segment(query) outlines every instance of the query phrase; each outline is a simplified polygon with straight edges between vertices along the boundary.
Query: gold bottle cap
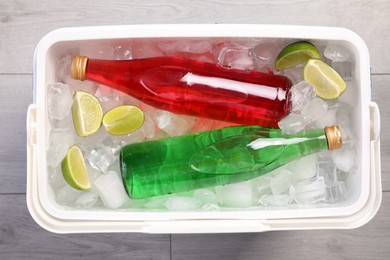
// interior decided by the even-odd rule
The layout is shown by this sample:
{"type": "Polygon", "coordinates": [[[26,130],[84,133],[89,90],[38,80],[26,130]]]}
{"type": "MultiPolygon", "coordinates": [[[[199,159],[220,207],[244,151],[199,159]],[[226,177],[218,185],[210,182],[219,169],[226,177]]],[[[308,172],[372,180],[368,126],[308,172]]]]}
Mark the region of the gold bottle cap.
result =
{"type": "Polygon", "coordinates": [[[85,76],[86,68],[88,61],[88,57],[84,56],[75,56],[72,58],[71,67],[71,76],[73,79],[82,80],[82,81],[85,80],[85,76]]]}
{"type": "Polygon", "coordinates": [[[329,126],[325,127],[325,131],[328,142],[328,149],[330,150],[334,150],[340,148],[342,145],[342,139],[341,132],[339,126],[335,125],[331,126],[329,126]]]}

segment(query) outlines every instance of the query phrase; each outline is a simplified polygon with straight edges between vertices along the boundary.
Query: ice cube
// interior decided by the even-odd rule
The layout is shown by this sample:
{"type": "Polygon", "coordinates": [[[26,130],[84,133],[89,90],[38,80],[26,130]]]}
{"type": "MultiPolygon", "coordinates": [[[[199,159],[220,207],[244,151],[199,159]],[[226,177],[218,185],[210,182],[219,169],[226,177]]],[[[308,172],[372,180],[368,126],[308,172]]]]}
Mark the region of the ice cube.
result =
{"type": "Polygon", "coordinates": [[[126,142],[119,140],[116,139],[112,136],[108,136],[110,137],[105,138],[102,142],[98,144],[99,148],[100,146],[104,146],[110,149],[111,153],[115,155],[119,154],[120,149],[127,144],[126,142]]]}
{"type": "Polygon", "coordinates": [[[57,59],[55,66],[56,76],[56,80],[61,82],[65,82],[64,81],[66,77],[70,77],[70,72],[72,57],[79,54],[78,50],[74,49],[69,49],[57,59]]]}
{"type": "Polygon", "coordinates": [[[297,84],[291,87],[291,111],[294,113],[299,113],[309,102],[315,98],[316,94],[314,87],[310,84],[304,81],[302,81],[297,84]]]}
{"type": "MultiPolygon", "coordinates": [[[[69,85],[70,89],[72,93],[73,95],[75,91],[79,89],[79,86],[84,82],[82,81],[73,79],[70,75],[71,74],[66,75],[61,81],[62,82],[68,85],[69,85]]],[[[93,85],[90,81],[88,84],[93,85]]]]}
{"type": "Polygon", "coordinates": [[[219,54],[218,60],[218,64],[225,67],[236,69],[249,70],[253,70],[254,66],[254,62],[253,58],[252,53],[249,49],[233,47],[227,46],[222,49],[219,54]]]}
{"type": "Polygon", "coordinates": [[[259,204],[264,206],[277,207],[285,207],[289,205],[292,201],[292,199],[289,194],[280,194],[278,195],[263,195],[259,200],[259,204]]]}
{"type": "Polygon", "coordinates": [[[262,43],[266,43],[262,40],[257,39],[253,38],[251,39],[235,38],[237,39],[229,40],[218,40],[220,39],[215,40],[212,44],[212,51],[214,55],[218,57],[220,53],[224,48],[229,47],[235,49],[244,49],[251,50],[257,46],[262,43]]]}
{"type": "Polygon", "coordinates": [[[259,198],[260,196],[269,194],[272,192],[271,187],[271,176],[267,174],[256,178],[252,180],[251,180],[253,188],[254,195],[259,198]]]}
{"type": "Polygon", "coordinates": [[[170,197],[163,203],[166,208],[170,210],[190,210],[199,208],[201,206],[201,202],[195,198],[183,196],[173,196],[171,197],[170,197]]]}
{"type": "Polygon", "coordinates": [[[192,53],[201,54],[206,53],[211,51],[212,47],[212,45],[210,41],[208,40],[191,40],[188,42],[183,44],[184,49],[180,49],[180,51],[182,51],[192,53]]]}
{"type": "Polygon", "coordinates": [[[164,56],[164,54],[162,50],[158,48],[157,43],[152,43],[154,42],[148,43],[143,42],[145,41],[134,41],[131,45],[131,50],[132,58],[135,59],[142,59],[146,58],[164,56]]]}
{"type": "Polygon", "coordinates": [[[301,112],[301,114],[306,123],[306,125],[316,121],[323,117],[326,114],[328,106],[326,102],[320,98],[315,97],[304,106],[301,112]]]}
{"type": "Polygon", "coordinates": [[[207,204],[204,204],[201,208],[206,211],[217,211],[221,208],[216,204],[211,204],[205,203],[207,204]]]}
{"type": "Polygon", "coordinates": [[[297,203],[312,204],[326,200],[326,187],[325,182],[323,177],[315,177],[315,178],[298,181],[293,183],[289,189],[289,193],[294,199],[297,203]]]}
{"type": "Polygon", "coordinates": [[[278,49],[274,43],[270,42],[265,42],[267,43],[261,43],[253,48],[253,56],[255,60],[256,68],[260,69],[266,66],[270,66],[272,67],[278,53],[278,49]]]}
{"type": "Polygon", "coordinates": [[[157,196],[159,197],[154,197],[149,199],[149,201],[144,204],[144,207],[148,209],[164,209],[165,207],[164,203],[168,198],[168,196],[157,196]]]}
{"type": "Polygon", "coordinates": [[[95,185],[101,199],[106,207],[113,209],[117,209],[130,200],[125,190],[121,179],[118,173],[110,171],[101,176],[95,181],[95,185]]]}
{"type": "Polygon", "coordinates": [[[353,145],[355,141],[354,135],[353,134],[350,129],[351,128],[345,127],[345,126],[341,124],[339,127],[341,134],[343,145],[353,145]]]}
{"type": "Polygon", "coordinates": [[[136,106],[140,106],[141,102],[141,101],[133,97],[121,92],[117,91],[116,90],[117,95],[121,95],[122,96],[123,104],[136,106]]]}
{"type": "Polygon", "coordinates": [[[251,184],[248,180],[244,182],[236,183],[227,185],[219,186],[215,187],[216,193],[221,204],[226,207],[232,207],[243,208],[250,207],[252,203],[252,193],[251,184]]]}
{"type": "Polygon", "coordinates": [[[72,188],[70,185],[66,184],[56,193],[56,200],[58,204],[63,205],[67,205],[72,206],[78,197],[81,195],[82,192],[83,191],[72,188]]]}
{"type": "Polygon", "coordinates": [[[86,147],[85,151],[92,149],[98,144],[102,142],[105,139],[110,136],[107,132],[104,127],[101,127],[97,132],[89,136],[85,137],[80,137],[77,135],[75,131],[74,132],[74,136],[76,136],[76,143],[80,144],[81,146],[86,147]]]}
{"type": "Polygon", "coordinates": [[[154,136],[151,140],[158,140],[167,138],[170,136],[167,133],[162,130],[159,130],[154,136]]]}
{"type": "Polygon", "coordinates": [[[193,197],[204,204],[208,204],[211,205],[213,204],[218,205],[218,198],[214,192],[209,189],[197,189],[199,190],[195,190],[193,194],[193,197]]]}
{"type": "Polygon", "coordinates": [[[328,183],[333,182],[337,180],[336,171],[336,167],[332,160],[322,160],[317,162],[316,167],[317,177],[321,177],[324,178],[325,183],[328,183]]]}
{"type": "Polygon", "coordinates": [[[106,97],[113,93],[113,89],[107,86],[103,85],[98,85],[95,93],[94,94],[96,98],[100,101],[108,98],[106,97]]]}
{"type": "Polygon", "coordinates": [[[56,128],[51,130],[50,135],[50,145],[48,150],[46,159],[49,166],[54,167],[58,166],[65,157],[67,153],[69,148],[74,144],[73,134],[72,130],[68,129],[58,129],[56,128]]]}
{"type": "Polygon", "coordinates": [[[271,179],[270,186],[273,194],[276,195],[281,194],[286,192],[290,186],[292,181],[292,172],[288,170],[283,168],[284,169],[278,169],[273,171],[272,174],[274,174],[271,179]]]}
{"type": "Polygon", "coordinates": [[[85,166],[87,167],[88,175],[91,185],[93,191],[96,191],[95,181],[103,175],[103,172],[94,168],[88,164],[85,166]]]}
{"type": "Polygon", "coordinates": [[[73,99],[72,94],[68,85],[61,83],[55,83],[51,84],[48,84],[47,89],[47,95],[48,109],[49,117],[52,119],[62,120],[68,116],[71,110],[73,99]]]}
{"type": "Polygon", "coordinates": [[[75,203],[75,207],[78,208],[84,208],[84,209],[93,207],[98,202],[99,196],[97,192],[93,191],[85,191],[76,199],[75,203]]]}
{"type": "Polygon", "coordinates": [[[152,118],[147,114],[145,114],[145,117],[144,122],[140,129],[146,138],[150,139],[154,137],[155,136],[156,128],[152,118]]]}
{"type": "Polygon", "coordinates": [[[330,203],[333,203],[341,201],[346,199],[348,195],[347,193],[347,189],[345,183],[342,181],[338,181],[336,182],[328,183],[326,186],[326,201],[330,203]]]}
{"type": "Polygon", "coordinates": [[[201,54],[186,52],[179,52],[173,55],[176,56],[182,57],[193,60],[201,61],[209,63],[216,63],[215,60],[215,59],[211,52],[199,53],[201,54]]]}
{"type": "Polygon", "coordinates": [[[323,150],[323,151],[317,153],[319,161],[327,161],[331,160],[331,151],[327,150],[323,150]]]}
{"type": "Polygon", "coordinates": [[[127,45],[119,45],[114,47],[114,53],[113,55],[115,60],[128,60],[132,59],[132,56],[131,47],[127,45]]]}
{"type": "Polygon", "coordinates": [[[55,128],[65,128],[74,129],[73,120],[71,113],[69,113],[64,119],[60,120],[51,121],[52,127],[55,128]]]}
{"type": "Polygon", "coordinates": [[[299,180],[308,179],[314,177],[316,174],[316,163],[318,159],[318,157],[316,154],[312,154],[301,158],[289,164],[289,169],[290,169],[292,173],[292,177],[294,181],[299,180]]]}
{"type": "Polygon", "coordinates": [[[154,119],[158,128],[165,131],[169,136],[179,136],[188,133],[195,125],[199,119],[195,117],[189,116],[180,115],[176,115],[167,111],[161,110],[156,110],[154,114],[154,119]]]}
{"type": "Polygon", "coordinates": [[[302,73],[303,69],[303,65],[296,65],[298,66],[291,67],[286,69],[282,71],[281,75],[283,75],[290,79],[293,84],[297,84],[300,82],[302,82],[303,78],[302,73]]]}
{"type": "Polygon", "coordinates": [[[328,106],[328,109],[324,116],[320,118],[316,121],[316,126],[319,128],[325,128],[326,126],[335,125],[336,123],[336,112],[337,108],[336,107],[330,108],[328,106]]]}
{"type": "Polygon", "coordinates": [[[344,61],[342,62],[333,62],[331,63],[331,67],[338,72],[340,76],[345,80],[343,81],[349,81],[352,79],[353,75],[353,63],[349,61],[344,61]]]}
{"type": "Polygon", "coordinates": [[[178,52],[186,52],[191,53],[202,54],[210,51],[212,47],[212,45],[210,41],[206,40],[200,40],[190,39],[188,40],[164,40],[159,42],[158,45],[159,49],[161,49],[164,53],[164,54],[169,56],[178,52]]]}
{"type": "Polygon", "coordinates": [[[348,177],[349,173],[347,172],[342,171],[338,169],[336,169],[336,180],[339,181],[347,182],[348,177]]]}
{"type": "Polygon", "coordinates": [[[91,166],[103,172],[107,172],[108,168],[115,162],[116,158],[116,157],[110,148],[106,146],[99,144],[92,150],[89,153],[85,154],[85,158],[89,163],[91,166]]]}
{"type": "Polygon", "coordinates": [[[336,111],[336,120],[338,124],[344,126],[344,128],[348,129],[350,127],[351,119],[351,107],[347,104],[343,103],[339,103],[339,104],[336,111]]]}
{"type": "Polygon", "coordinates": [[[115,107],[119,106],[123,104],[123,96],[117,93],[117,91],[113,90],[113,89],[103,85],[99,85],[99,86],[95,93],[96,98],[98,99],[102,107],[104,112],[106,112],[110,110],[115,107]]]}
{"type": "Polygon", "coordinates": [[[144,141],[146,137],[145,136],[142,130],[140,128],[126,135],[116,136],[115,138],[118,140],[126,142],[128,144],[139,143],[144,141]]]}
{"type": "Polygon", "coordinates": [[[120,173],[121,171],[120,162],[119,153],[116,157],[116,159],[111,165],[108,170],[110,171],[114,171],[120,173]]]}
{"type": "Polygon", "coordinates": [[[324,56],[332,61],[337,62],[342,62],[350,60],[350,56],[351,56],[349,51],[346,47],[339,45],[329,45],[325,48],[324,52],[324,56]]]}
{"type": "Polygon", "coordinates": [[[56,191],[67,184],[64,178],[62,172],[61,167],[59,164],[57,167],[53,168],[52,167],[48,167],[48,181],[49,183],[52,187],[54,191],[56,191]]]}
{"type": "Polygon", "coordinates": [[[252,190],[253,194],[252,197],[252,205],[257,205],[260,197],[264,195],[271,194],[272,192],[270,184],[271,182],[271,177],[268,173],[267,175],[264,175],[251,180],[252,186],[252,190]]]}
{"type": "Polygon", "coordinates": [[[76,92],[77,90],[81,90],[89,93],[93,95],[95,94],[98,87],[99,86],[95,83],[90,81],[86,81],[74,80],[69,76],[65,78],[64,82],[70,86],[72,93],[76,92]]]}
{"type": "Polygon", "coordinates": [[[278,122],[278,125],[280,129],[281,129],[283,134],[293,134],[297,133],[301,131],[305,128],[306,124],[305,120],[304,119],[301,114],[295,114],[291,113],[278,122]]]}
{"type": "Polygon", "coordinates": [[[89,42],[84,42],[80,44],[79,49],[80,55],[87,56],[88,58],[95,59],[101,59],[112,60],[114,57],[114,49],[108,42],[88,41],[89,42]]]}
{"type": "Polygon", "coordinates": [[[150,116],[154,119],[154,114],[157,110],[156,108],[145,103],[141,102],[140,101],[139,107],[144,113],[145,114],[149,115],[150,116]]]}
{"type": "Polygon", "coordinates": [[[332,151],[331,154],[333,161],[336,166],[336,167],[342,171],[347,172],[351,171],[355,165],[356,161],[356,159],[355,161],[356,155],[354,147],[352,144],[347,144],[345,145],[339,149],[335,150],[332,151]]]}
{"type": "Polygon", "coordinates": [[[60,81],[64,81],[65,77],[69,76],[70,74],[71,59],[72,60],[71,54],[67,54],[69,55],[65,55],[59,58],[56,63],[56,70],[57,80],[60,81]]]}

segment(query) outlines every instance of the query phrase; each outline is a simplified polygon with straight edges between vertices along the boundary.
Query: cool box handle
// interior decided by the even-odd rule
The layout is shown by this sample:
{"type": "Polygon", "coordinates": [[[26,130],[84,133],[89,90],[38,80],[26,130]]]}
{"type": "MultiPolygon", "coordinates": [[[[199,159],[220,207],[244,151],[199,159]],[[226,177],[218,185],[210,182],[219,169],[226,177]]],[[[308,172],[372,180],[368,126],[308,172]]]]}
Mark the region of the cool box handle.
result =
{"type": "Polygon", "coordinates": [[[380,137],[380,117],[379,108],[376,102],[370,102],[370,140],[376,142],[378,142],[380,137]]]}
{"type": "Polygon", "coordinates": [[[182,233],[233,233],[242,232],[240,233],[262,232],[269,231],[271,227],[265,224],[260,220],[242,219],[244,220],[231,219],[233,220],[198,220],[178,221],[152,222],[148,222],[149,226],[144,228],[143,231],[145,233],[155,233],[159,234],[168,233],[182,233]]]}
{"type": "Polygon", "coordinates": [[[36,104],[30,104],[28,108],[27,115],[26,127],[27,137],[27,145],[30,146],[35,146],[36,144],[36,104]]]}

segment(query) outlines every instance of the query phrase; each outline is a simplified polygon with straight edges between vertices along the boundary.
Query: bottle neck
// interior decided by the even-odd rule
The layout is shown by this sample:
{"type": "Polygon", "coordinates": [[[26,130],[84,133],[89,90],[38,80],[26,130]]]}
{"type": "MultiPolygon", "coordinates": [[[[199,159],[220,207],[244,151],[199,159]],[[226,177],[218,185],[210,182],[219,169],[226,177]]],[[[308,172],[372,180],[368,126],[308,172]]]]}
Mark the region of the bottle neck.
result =
{"type": "Polygon", "coordinates": [[[71,77],[78,80],[87,80],[102,81],[102,78],[112,77],[116,74],[122,74],[119,72],[123,71],[124,73],[128,72],[129,66],[133,62],[128,60],[124,61],[108,60],[104,60],[90,59],[85,56],[76,56],[72,58],[71,67],[71,77]]]}
{"type": "Polygon", "coordinates": [[[89,80],[94,82],[112,87],[122,92],[128,92],[132,90],[126,86],[130,86],[133,79],[129,72],[130,71],[136,71],[133,67],[137,65],[137,61],[126,60],[122,61],[112,60],[104,60],[90,59],[85,56],[76,56],[72,58],[71,69],[71,77],[75,79],[82,80],[89,80]]]}
{"type": "Polygon", "coordinates": [[[309,140],[320,140],[321,145],[322,144],[320,149],[326,149],[333,150],[341,148],[343,143],[342,138],[341,132],[339,126],[335,125],[331,125],[333,126],[328,126],[323,129],[309,129],[298,132],[299,133],[284,135],[280,129],[271,129],[264,131],[268,128],[262,128],[251,130],[255,132],[260,130],[262,136],[271,138],[276,139],[283,139],[287,142],[292,142],[293,139],[300,140],[306,139],[309,140]]]}

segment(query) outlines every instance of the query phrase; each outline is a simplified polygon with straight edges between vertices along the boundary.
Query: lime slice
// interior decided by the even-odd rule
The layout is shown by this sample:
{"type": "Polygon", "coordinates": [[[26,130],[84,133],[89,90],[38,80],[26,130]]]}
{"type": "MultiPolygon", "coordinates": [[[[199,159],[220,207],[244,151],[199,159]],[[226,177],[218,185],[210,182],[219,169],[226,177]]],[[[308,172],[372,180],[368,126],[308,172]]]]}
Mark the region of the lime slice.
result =
{"type": "Polygon", "coordinates": [[[66,156],[61,163],[61,167],[64,178],[69,185],[76,189],[81,190],[91,190],[91,185],[89,180],[88,173],[83,155],[80,149],[75,145],[70,147],[66,156]]]}
{"type": "Polygon", "coordinates": [[[73,98],[72,113],[73,120],[74,126],[76,131],[79,136],[84,137],[91,135],[99,130],[101,126],[103,115],[103,111],[101,106],[98,100],[91,94],[87,92],[81,91],[76,91],[73,98]]]}
{"type": "Polygon", "coordinates": [[[303,72],[303,79],[307,82],[311,84],[315,89],[317,96],[324,99],[335,99],[341,96],[347,87],[346,83],[340,75],[332,68],[327,64],[319,60],[315,59],[310,59],[304,67],[303,72]]]}
{"type": "Polygon", "coordinates": [[[275,62],[275,67],[278,71],[286,69],[297,65],[303,63],[312,58],[316,58],[319,59],[321,55],[318,49],[312,44],[304,41],[293,43],[285,47],[278,55],[275,62]]]}
{"type": "Polygon", "coordinates": [[[112,109],[105,114],[103,118],[103,124],[107,131],[109,133],[113,135],[122,135],[130,133],[141,127],[144,121],[144,114],[142,110],[135,106],[123,105],[124,106],[119,106],[112,109]]]}

